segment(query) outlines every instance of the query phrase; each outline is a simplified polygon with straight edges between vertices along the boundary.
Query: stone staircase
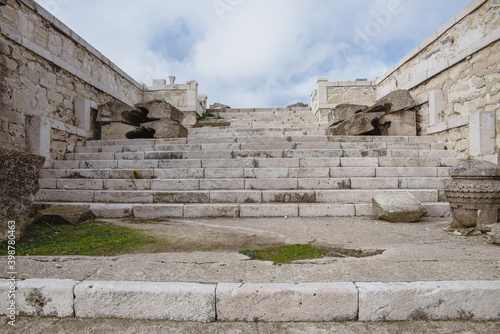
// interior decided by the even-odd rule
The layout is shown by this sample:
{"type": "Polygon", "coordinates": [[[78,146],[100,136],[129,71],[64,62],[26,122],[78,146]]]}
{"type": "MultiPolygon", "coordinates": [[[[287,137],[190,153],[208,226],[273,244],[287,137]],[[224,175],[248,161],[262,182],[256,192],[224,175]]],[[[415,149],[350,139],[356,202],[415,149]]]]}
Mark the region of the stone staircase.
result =
{"type": "Polygon", "coordinates": [[[449,167],[459,164],[455,151],[445,150],[444,144],[438,143],[431,137],[336,137],[328,139],[325,135],[327,124],[316,119],[309,108],[276,108],[272,109],[230,109],[219,114],[232,123],[230,127],[190,128],[188,138],[176,139],[157,139],[90,141],[65,156],[65,160],[54,161],[52,168],[42,170],[37,201],[42,207],[58,205],[83,205],[91,208],[99,217],[108,218],[130,217],[145,218],[273,217],[310,217],[371,216],[371,199],[375,194],[383,192],[410,192],[427,207],[429,216],[449,216],[449,204],[442,200],[443,180],[449,176],[449,167]]]}

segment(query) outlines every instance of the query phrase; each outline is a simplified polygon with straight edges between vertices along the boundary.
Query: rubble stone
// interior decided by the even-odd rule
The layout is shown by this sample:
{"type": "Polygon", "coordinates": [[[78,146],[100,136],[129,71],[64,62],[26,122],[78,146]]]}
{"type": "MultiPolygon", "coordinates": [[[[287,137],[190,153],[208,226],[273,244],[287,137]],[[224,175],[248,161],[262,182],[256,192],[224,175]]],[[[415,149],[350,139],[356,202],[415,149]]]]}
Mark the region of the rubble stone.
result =
{"type": "Polygon", "coordinates": [[[95,220],[96,216],[92,211],[87,208],[79,206],[59,206],[45,209],[38,212],[34,219],[34,222],[41,221],[53,223],[58,224],[64,224],[77,225],[91,221],[95,220]]]}
{"type": "Polygon", "coordinates": [[[309,107],[309,105],[302,102],[298,102],[298,103],[287,106],[287,108],[305,108],[309,107]]]}
{"type": "Polygon", "coordinates": [[[97,119],[98,122],[122,122],[122,113],[126,111],[130,111],[134,109],[133,107],[126,104],[122,102],[116,101],[112,101],[98,106],[98,110],[97,119]]]}
{"type": "Polygon", "coordinates": [[[149,112],[147,117],[154,118],[161,118],[159,119],[167,118],[172,119],[179,122],[183,122],[185,117],[184,113],[177,108],[172,105],[164,100],[153,100],[145,103],[135,104],[135,108],[146,108],[149,112]]]}
{"type": "Polygon", "coordinates": [[[372,135],[395,136],[415,136],[417,133],[417,128],[415,102],[408,91],[404,90],[398,90],[391,93],[379,100],[372,106],[368,108],[362,105],[342,104],[331,110],[329,114],[329,125],[328,134],[332,136],[345,135],[372,135]]]}
{"type": "Polygon", "coordinates": [[[101,127],[101,139],[104,140],[125,139],[126,137],[126,133],[133,131],[136,127],[124,123],[118,122],[112,122],[101,127]]]}
{"type": "Polygon", "coordinates": [[[210,104],[210,109],[213,110],[218,110],[231,109],[231,107],[220,103],[215,103],[211,105],[210,104]]]}
{"type": "Polygon", "coordinates": [[[156,130],[155,138],[186,138],[188,134],[188,130],[180,123],[176,121],[169,119],[162,119],[154,122],[147,123],[147,127],[156,130]]]}
{"type": "Polygon", "coordinates": [[[414,222],[427,213],[427,209],[410,193],[399,193],[397,194],[382,194],[374,196],[372,202],[373,210],[376,216],[381,219],[396,223],[405,223],[414,222]]]}
{"type": "Polygon", "coordinates": [[[329,115],[329,125],[332,126],[352,118],[357,112],[361,112],[369,107],[365,105],[349,104],[341,104],[334,108],[333,108],[329,115]]]}

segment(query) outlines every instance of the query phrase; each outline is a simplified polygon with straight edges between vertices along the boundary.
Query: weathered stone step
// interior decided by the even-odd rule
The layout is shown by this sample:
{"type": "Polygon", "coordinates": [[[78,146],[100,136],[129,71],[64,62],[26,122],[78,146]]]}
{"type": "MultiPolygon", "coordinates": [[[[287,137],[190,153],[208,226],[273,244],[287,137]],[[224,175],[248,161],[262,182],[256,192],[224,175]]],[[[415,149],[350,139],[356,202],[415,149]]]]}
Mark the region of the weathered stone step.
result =
{"type": "Polygon", "coordinates": [[[316,174],[310,177],[301,175],[300,171],[272,170],[247,171],[236,170],[227,173],[224,177],[213,172],[214,176],[204,177],[203,170],[192,169],[171,171],[163,170],[141,170],[137,171],[119,170],[112,170],[108,178],[102,178],[104,173],[98,170],[92,170],[92,173],[83,173],[95,177],[84,179],[52,178],[39,179],[40,188],[47,189],[86,190],[199,190],[227,189],[229,190],[248,189],[310,189],[314,190],[321,189],[329,190],[334,189],[443,189],[445,177],[330,177],[327,170],[318,169],[316,174]],[[143,179],[134,179],[134,173],[144,175],[143,179]],[[291,173],[294,176],[285,176],[291,173]],[[322,172],[326,172],[324,176],[322,172]],[[273,175],[272,179],[269,175],[273,175]]]}
{"type": "Polygon", "coordinates": [[[234,136],[226,134],[219,134],[212,137],[192,137],[188,138],[188,144],[213,143],[258,143],[281,142],[292,142],[296,143],[313,142],[321,142],[325,143],[328,142],[328,138],[323,135],[305,135],[283,136],[279,135],[269,136],[264,135],[254,136],[234,136]]]}
{"type": "Polygon", "coordinates": [[[150,159],[157,160],[182,159],[228,159],[251,158],[322,158],[345,157],[369,157],[402,158],[419,158],[454,159],[456,156],[456,151],[444,150],[430,150],[424,149],[420,151],[417,147],[413,150],[397,147],[393,149],[380,149],[358,148],[354,145],[350,145],[351,149],[302,149],[254,150],[244,150],[240,149],[236,150],[178,151],[121,152],[119,153],[108,152],[90,153],[65,153],[65,160],[146,160],[150,159]]]}
{"type": "Polygon", "coordinates": [[[281,137],[286,136],[324,136],[324,130],[294,129],[279,130],[271,131],[267,132],[268,129],[244,129],[244,131],[240,131],[222,132],[216,131],[216,128],[211,128],[214,130],[208,130],[203,132],[191,133],[189,134],[189,138],[197,138],[195,137],[204,138],[214,136],[241,137],[242,135],[249,136],[258,136],[266,138],[281,137]]]}
{"type": "MultiPolygon", "coordinates": [[[[146,219],[157,218],[219,218],[223,217],[240,218],[283,217],[334,217],[357,216],[373,216],[371,205],[367,203],[353,204],[281,204],[277,203],[269,204],[254,203],[248,204],[150,204],[125,203],[121,204],[109,203],[88,203],[84,202],[62,203],[41,202],[37,204],[42,208],[63,205],[75,205],[87,207],[93,211],[98,218],[142,218],[146,219]]],[[[422,203],[427,207],[429,217],[449,217],[449,203],[436,203],[422,203]]]]}
{"type": "MultiPolygon", "coordinates": [[[[308,168],[329,167],[332,176],[347,172],[340,167],[350,167],[353,172],[358,173],[355,168],[371,167],[369,172],[364,168],[363,173],[371,173],[375,176],[375,167],[405,167],[409,168],[424,167],[451,167],[458,164],[459,160],[452,158],[397,158],[375,157],[333,157],[329,158],[277,158],[273,159],[259,158],[224,159],[181,159],[161,160],[157,159],[139,160],[55,160],[51,169],[43,169],[40,174],[42,178],[51,177],[66,177],[75,172],[82,172],[79,170],[98,169],[129,169],[133,170],[150,169],[187,168],[225,169],[230,173],[234,173],[229,169],[240,168],[308,168]]],[[[217,170],[216,173],[223,173],[225,170],[217,170]]]]}
{"type": "MultiPolygon", "coordinates": [[[[290,128],[313,129],[326,129],[327,126],[323,123],[317,122],[312,122],[301,119],[295,119],[283,120],[279,122],[273,122],[270,118],[268,121],[264,120],[255,121],[237,120],[230,120],[230,127],[224,127],[220,130],[225,130],[243,128],[276,128],[285,127],[290,128]]],[[[200,129],[199,127],[195,129],[200,129]]]]}
{"type": "MultiPolygon", "coordinates": [[[[240,136],[234,137],[227,134],[218,134],[213,138],[195,138],[153,139],[133,139],[111,140],[105,140],[87,141],[84,146],[153,146],[175,144],[183,144],[224,143],[248,143],[259,142],[264,143],[269,142],[269,138],[252,136],[240,136]]],[[[292,142],[296,143],[305,142],[393,142],[437,143],[435,137],[425,136],[410,137],[406,136],[389,136],[385,137],[371,136],[333,136],[328,138],[324,135],[301,135],[292,137],[282,136],[270,136],[273,142],[292,142]]]]}
{"type": "MultiPolygon", "coordinates": [[[[444,150],[444,145],[440,143],[389,142],[304,142],[282,141],[267,141],[255,143],[210,143],[188,144],[173,144],[145,145],[140,145],[84,146],[75,148],[75,153],[129,153],[140,152],[163,151],[207,151],[238,150],[274,150],[297,149],[346,149],[369,150],[427,150],[431,151],[444,150]]],[[[446,158],[456,154],[456,150],[445,152],[446,158]]],[[[443,157],[441,151],[438,156],[443,157]]]]}
{"type": "Polygon", "coordinates": [[[344,203],[371,203],[372,198],[378,194],[390,192],[409,192],[422,202],[439,202],[439,190],[435,189],[347,189],[313,190],[289,191],[294,189],[284,190],[284,188],[260,190],[249,188],[245,190],[241,188],[231,189],[204,189],[200,192],[188,187],[183,188],[177,189],[161,190],[81,190],[40,189],[36,196],[36,201],[65,202],[130,203],[163,203],[182,202],[206,203],[207,199],[213,203],[328,203],[344,203]]]}
{"type": "MultiPolygon", "coordinates": [[[[378,167],[379,163],[376,158],[340,158],[340,163],[331,167],[327,166],[285,167],[274,166],[270,167],[256,166],[242,167],[230,166],[229,162],[224,165],[224,160],[213,160],[204,164],[213,163],[211,167],[196,167],[186,168],[180,167],[138,168],[142,166],[134,166],[138,169],[114,168],[79,168],[43,169],[40,174],[40,178],[91,178],[136,179],[207,178],[328,178],[341,176],[366,177],[445,177],[449,176],[449,167],[378,167]]],[[[323,159],[316,159],[313,163],[322,164],[323,159]]],[[[281,158],[280,163],[284,165],[287,161],[281,158]]],[[[290,164],[298,161],[291,160],[290,164]]],[[[189,160],[195,162],[197,160],[189,160]]],[[[168,163],[172,161],[164,161],[168,163]]]]}

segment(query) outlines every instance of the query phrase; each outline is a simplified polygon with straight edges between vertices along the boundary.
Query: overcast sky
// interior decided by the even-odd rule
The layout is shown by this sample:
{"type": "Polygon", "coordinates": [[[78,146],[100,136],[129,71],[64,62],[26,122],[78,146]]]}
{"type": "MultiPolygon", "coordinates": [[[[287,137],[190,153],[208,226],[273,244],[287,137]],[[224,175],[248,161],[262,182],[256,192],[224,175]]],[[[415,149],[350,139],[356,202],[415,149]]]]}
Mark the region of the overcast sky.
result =
{"type": "Polygon", "coordinates": [[[358,78],[374,79],[382,74],[465,7],[472,0],[207,0],[35,0],[52,13],[136,80],[151,85],[153,80],[175,75],[179,84],[192,79],[199,82],[199,94],[208,94],[209,104],[219,102],[235,107],[270,107],[285,106],[300,101],[310,104],[310,94],[316,87],[316,78],[327,77],[331,81],[354,80],[358,78]]]}

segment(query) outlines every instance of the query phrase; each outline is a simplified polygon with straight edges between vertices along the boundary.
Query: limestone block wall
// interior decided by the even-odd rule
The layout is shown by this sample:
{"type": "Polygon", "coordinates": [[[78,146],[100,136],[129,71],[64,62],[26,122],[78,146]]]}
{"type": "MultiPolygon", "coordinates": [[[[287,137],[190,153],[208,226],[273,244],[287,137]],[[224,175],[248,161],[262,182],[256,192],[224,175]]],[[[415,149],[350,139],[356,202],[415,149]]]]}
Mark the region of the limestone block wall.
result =
{"type": "Polygon", "coordinates": [[[421,106],[419,134],[436,136],[440,141],[446,142],[449,149],[458,149],[459,158],[476,157],[492,160],[500,145],[500,0],[475,0],[468,6],[376,81],[378,99],[396,89],[408,89],[421,106]]]}
{"type": "Polygon", "coordinates": [[[315,112],[321,114],[340,103],[370,104],[393,91],[400,89],[408,89],[419,105],[417,117],[418,134],[436,136],[440,141],[445,142],[448,149],[457,149],[459,158],[476,157],[497,162],[495,155],[500,149],[500,0],[475,0],[463,10],[374,82],[354,82],[358,85],[369,85],[359,87],[353,84],[330,82],[326,79],[318,79],[318,89],[311,95],[315,112]]]}
{"type": "Polygon", "coordinates": [[[334,108],[340,104],[348,103],[370,105],[374,104],[376,101],[376,87],[373,81],[356,81],[334,82],[329,82],[327,78],[320,78],[317,82],[318,88],[312,95],[312,101],[313,113],[321,119],[328,116],[330,109],[334,108]]]}
{"type": "Polygon", "coordinates": [[[71,152],[78,141],[91,137],[89,114],[91,108],[97,109],[97,104],[117,100],[130,104],[143,102],[143,87],[106,58],[80,37],[32,0],[9,0],[6,6],[0,7],[0,70],[1,74],[0,97],[0,145],[32,153],[40,154],[52,159],[61,158],[65,152],[71,152]]]}
{"type": "Polygon", "coordinates": [[[153,80],[153,86],[145,87],[144,98],[146,101],[155,100],[162,100],[164,99],[171,104],[175,106],[180,110],[186,113],[196,112],[198,115],[202,115],[206,109],[206,96],[198,96],[198,83],[195,81],[187,81],[186,84],[176,84],[173,82],[167,85],[166,80],[153,80]]]}

